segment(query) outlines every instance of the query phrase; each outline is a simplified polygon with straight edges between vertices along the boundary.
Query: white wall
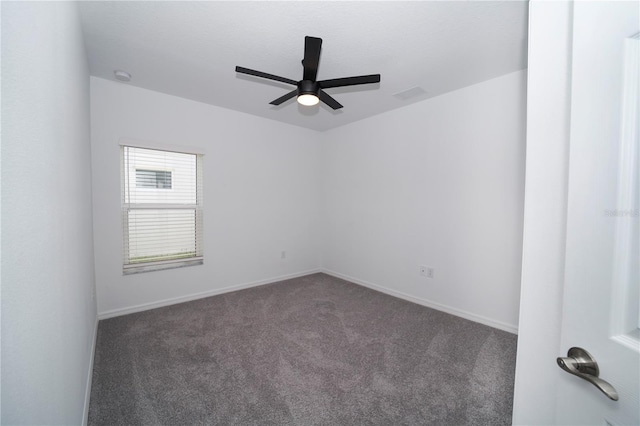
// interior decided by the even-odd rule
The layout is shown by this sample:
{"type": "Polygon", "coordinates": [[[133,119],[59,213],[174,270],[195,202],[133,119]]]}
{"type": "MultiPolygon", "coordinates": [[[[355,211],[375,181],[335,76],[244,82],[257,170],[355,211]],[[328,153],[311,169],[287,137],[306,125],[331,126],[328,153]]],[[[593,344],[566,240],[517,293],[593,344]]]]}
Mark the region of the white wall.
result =
{"type": "Polygon", "coordinates": [[[529,59],[528,82],[530,89],[527,102],[527,140],[526,183],[521,301],[513,419],[514,424],[546,425],[555,424],[556,393],[550,389],[557,380],[559,371],[554,361],[562,352],[560,348],[560,335],[562,319],[568,176],[568,151],[569,147],[571,47],[573,14],[571,2],[531,1],[529,15],[529,59]]]}
{"type": "Polygon", "coordinates": [[[488,81],[323,133],[323,267],[330,273],[512,332],[517,330],[520,281],[524,184],[526,71],[519,71],[488,81]],[[419,264],[435,267],[435,279],[429,279],[419,276],[419,264]]]}
{"type": "Polygon", "coordinates": [[[92,352],[96,322],[91,203],[91,170],[89,116],[89,72],[75,3],[2,2],[2,347],[2,424],[81,424],[84,418],[90,380],[92,352]]]}
{"type": "Polygon", "coordinates": [[[284,277],[316,271],[321,266],[318,240],[319,218],[319,161],[317,132],[119,83],[91,77],[92,156],[96,284],[98,293],[98,311],[102,317],[121,314],[170,302],[185,300],[195,295],[213,294],[240,286],[277,280],[284,277]],[[122,138],[175,146],[189,146],[204,151],[204,265],[122,276],[122,239],[119,144],[122,138]],[[281,259],[282,250],[286,251],[286,259],[281,259]]]}
{"type": "Polygon", "coordinates": [[[92,142],[94,185],[94,222],[98,309],[102,318],[258,283],[267,282],[320,269],[368,285],[513,332],[517,330],[522,235],[526,72],[521,71],[327,132],[319,133],[224,109],[92,77],[92,142]],[[205,150],[205,265],[122,277],[122,249],[119,144],[122,138],[205,150]],[[435,267],[436,277],[430,281],[418,276],[418,266],[424,264],[435,267]],[[287,250],[287,260],[280,259],[281,250],[287,250]]]}

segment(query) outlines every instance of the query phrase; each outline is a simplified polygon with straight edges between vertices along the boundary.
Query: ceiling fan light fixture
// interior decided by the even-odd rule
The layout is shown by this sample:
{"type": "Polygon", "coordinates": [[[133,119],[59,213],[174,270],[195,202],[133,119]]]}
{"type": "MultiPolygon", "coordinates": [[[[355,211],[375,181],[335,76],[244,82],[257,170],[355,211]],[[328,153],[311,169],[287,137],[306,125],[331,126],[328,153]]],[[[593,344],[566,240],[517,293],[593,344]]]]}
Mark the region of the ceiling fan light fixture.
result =
{"type": "Polygon", "coordinates": [[[297,97],[297,102],[302,105],[306,106],[310,106],[317,105],[319,102],[319,98],[314,94],[302,94],[297,97]]]}
{"type": "Polygon", "coordinates": [[[311,106],[315,105],[319,103],[319,97],[318,95],[320,88],[317,82],[309,80],[303,80],[297,83],[298,88],[298,92],[297,101],[302,105],[307,106],[311,106]]]}

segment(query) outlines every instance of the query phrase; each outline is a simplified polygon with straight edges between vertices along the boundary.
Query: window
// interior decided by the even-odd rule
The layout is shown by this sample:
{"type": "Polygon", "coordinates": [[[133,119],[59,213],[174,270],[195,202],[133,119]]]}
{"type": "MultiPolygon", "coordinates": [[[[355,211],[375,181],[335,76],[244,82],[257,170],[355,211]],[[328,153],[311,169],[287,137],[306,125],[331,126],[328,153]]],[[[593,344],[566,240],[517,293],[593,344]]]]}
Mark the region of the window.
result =
{"type": "Polygon", "coordinates": [[[152,188],[171,189],[171,181],[172,171],[146,170],[136,169],[136,186],[140,188],[152,188]]]}
{"type": "Polygon", "coordinates": [[[126,146],[122,146],[122,206],[123,228],[123,273],[127,274],[201,264],[203,263],[202,225],[202,155],[166,151],[126,146]]]}

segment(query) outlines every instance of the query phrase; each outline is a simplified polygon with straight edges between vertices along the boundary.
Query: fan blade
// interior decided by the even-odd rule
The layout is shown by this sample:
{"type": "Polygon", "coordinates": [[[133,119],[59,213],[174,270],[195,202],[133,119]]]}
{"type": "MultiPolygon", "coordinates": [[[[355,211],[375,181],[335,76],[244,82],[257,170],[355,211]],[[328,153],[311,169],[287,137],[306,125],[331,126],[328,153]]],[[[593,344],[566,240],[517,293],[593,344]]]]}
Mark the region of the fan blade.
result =
{"type": "Polygon", "coordinates": [[[303,74],[303,80],[315,81],[316,79],[319,63],[322,39],[314,37],[306,36],[305,39],[305,50],[303,62],[304,71],[303,74]]]}
{"type": "Polygon", "coordinates": [[[374,83],[380,82],[380,74],[374,74],[370,75],[351,77],[342,78],[320,81],[318,83],[322,89],[337,87],[349,86],[365,84],[374,83]]]}
{"type": "Polygon", "coordinates": [[[282,82],[294,85],[297,85],[297,82],[293,80],[262,72],[242,67],[236,66],[235,71],[241,73],[255,76],[263,78],[282,82]]]}
{"type": "Polygon", "coordinates": [[[332,97],[325,92],[319,89],[318,93],[319,99],[330,107],[335,110],[342,108],[343,106],[332,97]]]}
{"type": "Polygon", "coordinates": [[[279,105],[297,95],[297,89],[294,90],[275,100],[269,103],[272,105],[279,105]]]}

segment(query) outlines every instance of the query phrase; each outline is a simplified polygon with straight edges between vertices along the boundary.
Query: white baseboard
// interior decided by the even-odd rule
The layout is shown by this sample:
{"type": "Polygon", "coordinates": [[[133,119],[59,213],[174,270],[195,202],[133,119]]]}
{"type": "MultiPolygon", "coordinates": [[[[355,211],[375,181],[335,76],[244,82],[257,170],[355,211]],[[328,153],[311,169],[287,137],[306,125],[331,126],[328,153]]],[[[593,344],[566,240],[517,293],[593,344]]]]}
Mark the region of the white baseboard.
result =
{"type": "Polygon", "coordinates": [[[375,284],[326,269],[321,269],[320,272],[381,292],[402,299],[424,306],[460,317],[514,334],[518,334],[518,327],[514,325],[494,320],[486,317],[461,310],[424,299],[420,298],[379,285],[375,284]]]}
{"type": "Polygon", "coordinates": [[[128,307],[105,311],[98,314],[98,319],[105,319],[129,314],[148,310],[171,305],[226,293],[267,284],[295,278],[323,271],[320,269],[314,269],[301,272],[274,277],[268,279],[250,282],[202,292],[162,300],[128,307]]]}
{"type": "Polygon", "coordinates": [[[268,279],[250,282],[183,296],[117,309],[102,312],[98,314],[98,320],[115,317],[194,300],[267,284],[321,272],[386,294],[444,312],[514,334],[518,332],[518,326],[498,321],[479,315],[417,297],[379,285],[323,268],[320,268],[297,273],[273,277],[268,279]]]}
{"type": "Polygon", "coordinates": [[[97,341],[98,319],[96,316],[93,332],[92,344],[90,356],[90,361],[88,371],[88,375],[86,383],[85,397],[84,404],[84,409],[82,423],[83,426],[86,426],[88,422],[89,406],[91,393],[94,364],[95,352],[97,341]]]}

